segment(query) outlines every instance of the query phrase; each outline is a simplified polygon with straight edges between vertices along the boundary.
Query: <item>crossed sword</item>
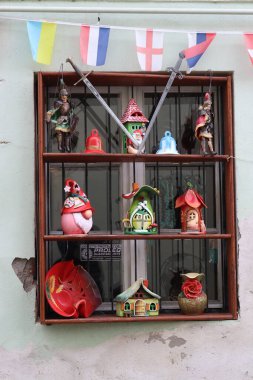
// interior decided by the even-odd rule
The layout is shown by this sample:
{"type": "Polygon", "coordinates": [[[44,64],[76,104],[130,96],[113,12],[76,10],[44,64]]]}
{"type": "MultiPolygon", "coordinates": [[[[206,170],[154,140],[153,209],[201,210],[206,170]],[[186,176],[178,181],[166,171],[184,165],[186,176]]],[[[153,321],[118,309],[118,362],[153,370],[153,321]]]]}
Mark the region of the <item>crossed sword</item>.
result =
{"type": "Polygon", "coordinates": [[[175,78],[178,76],[179,80],[183,78],[183,74],[179,71],[182,61],[185,57],[183,52],[179,52],[179,57],[175,66],[176,67],[170,67],[166,70],[171,74],[166,84],[162,94],[157,105],[150,121],[147,127],[146,132],[142,141],[138,142],[130,133],[126,128],[108,105],[100,95],[99,93],[89,80],[87,77],[92,72],[90,72],[85,75],[82,72],[70,58],[67,58],[66,62],[71,64],[71,65],[75,71],[81,78],[75,85],[81,81],[82,81],[93,94],[104,108],[108,112],[128,138],[129,138],[138,149],[136,154],[140,154],[145,145],[145,143],[152,129],[157,116],[172,85],[175,78]]]}

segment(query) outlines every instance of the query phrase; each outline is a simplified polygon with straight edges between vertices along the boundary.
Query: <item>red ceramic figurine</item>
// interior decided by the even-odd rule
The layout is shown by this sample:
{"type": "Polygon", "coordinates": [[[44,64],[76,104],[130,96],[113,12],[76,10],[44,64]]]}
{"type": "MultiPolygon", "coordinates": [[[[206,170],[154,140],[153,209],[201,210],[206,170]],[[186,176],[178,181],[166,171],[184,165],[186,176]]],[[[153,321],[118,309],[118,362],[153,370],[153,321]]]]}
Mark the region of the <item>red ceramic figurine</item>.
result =
{"type": "Polygon", "coordinates": [[[93,224],[92,215],[94,210],[91,206],[90,202],[84,192],[80,187],[77,182],[71,179],[67,179],[65,182],[65,187],[64,189],[67,195],[62,211],[61,219],[62,229],[65,234],[88,234],[93,224]]]}
{"type": "Polygon", "coordinates": [[[198,193],[195,189],[189,187],[185,193],[177,198],[176,201],[175,208],[181,208],[181,219],[182,233],[206,233],[206,229],[201,210],[203,207],[207,207],[205,204],[203,199],[198,193]]]}
{"type": "Polygon", "coordinates": [[[204,101],[203,105],[199,107],[199,116],[196,122],[195,133],[196,138],[200,141],[201,145],[201,149],[204,155],[210,154],[213,155],[218,154],[214,151],[213,146],[213,127],[214,129],[213,121],[214,117],[213,113],[211,109],[212,104],[211,95],[208,91],[204,97],[204,101]],[[206,147],[206,141],[208,146],[210,153],[207,152],[206,147]]]}

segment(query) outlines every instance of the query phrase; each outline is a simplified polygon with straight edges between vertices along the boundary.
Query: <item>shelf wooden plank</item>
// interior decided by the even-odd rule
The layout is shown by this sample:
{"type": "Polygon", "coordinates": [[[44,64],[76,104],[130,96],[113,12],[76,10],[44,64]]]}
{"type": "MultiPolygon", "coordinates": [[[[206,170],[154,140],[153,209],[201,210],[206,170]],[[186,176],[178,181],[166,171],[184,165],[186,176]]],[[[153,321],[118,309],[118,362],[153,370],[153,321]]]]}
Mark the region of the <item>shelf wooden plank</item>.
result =
{"type": "Polygon", "coordinates": [[[105,234],[101,235],[97,234],[92,234],[87,235],[44,235],[44,240],[47,241],[94,241],[109,240],[107,241],[116,240],[168,240],[177,239],[181,240],[190,239],[229,239],[233,236],[230,234],[183,234],[179,233],[175,234],[165,234],[143,235],[137,235],[115,234],[105,234]]]}
{"type": "Polygon", "coordinates": [[[219,155],[211,156],[179,154],[173,155],[164,154],[160,155],[154,154],[142,154],[138,155],[124,154],[96,154],[74,153],[43,153],[43,158],[44,162],[57,163],[86,163],[109,162],[152,162],[171,163],[206,162],[227,161],[230,157],[227,155],[219,155]]]}
{"type": "Polygon", "coordinates": [[[93,315],[88,318],[72,319],[45,319],[45,324],[49,325],[52,324],[68,324],[91,323],[105,323],[112,322],[121,323],[148,322],[185,321],[191,321],[224,320],[230,320],[237,319],[237,314],[235,315],[228,313],[202,313],[204,314],[194,316],[179,314],[160,314],[159,316],[151,317],[132,317],[126,318],[122,317],[118,317],[115,315],[109,314],[93,315]]]}

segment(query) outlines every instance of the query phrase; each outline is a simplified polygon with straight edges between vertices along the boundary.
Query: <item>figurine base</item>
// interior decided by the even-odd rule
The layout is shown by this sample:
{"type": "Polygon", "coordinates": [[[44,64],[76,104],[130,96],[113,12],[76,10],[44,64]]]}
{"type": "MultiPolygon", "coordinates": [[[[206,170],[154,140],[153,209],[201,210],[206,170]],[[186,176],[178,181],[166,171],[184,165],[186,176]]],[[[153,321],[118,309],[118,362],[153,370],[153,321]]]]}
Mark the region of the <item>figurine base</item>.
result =
{"type": "Polygon", "coordinates": [[[124,233],[126,234],[133,235],[139,234],[137,235],[148,235],[157,234],[158,232],[158,230],[157,229],[147,230],[137,230],[127,229],[128,228],[124,229],[124,233]]]}
{"type": "Polygon", "coordinates": [[[193,235],[198,234],[202,234],[200,235],[205,234],[206,234],[206,232],[196,231],[190,230],[186,230],[188,231],[181,231],[180,234],[195,234],[193,235]]]}

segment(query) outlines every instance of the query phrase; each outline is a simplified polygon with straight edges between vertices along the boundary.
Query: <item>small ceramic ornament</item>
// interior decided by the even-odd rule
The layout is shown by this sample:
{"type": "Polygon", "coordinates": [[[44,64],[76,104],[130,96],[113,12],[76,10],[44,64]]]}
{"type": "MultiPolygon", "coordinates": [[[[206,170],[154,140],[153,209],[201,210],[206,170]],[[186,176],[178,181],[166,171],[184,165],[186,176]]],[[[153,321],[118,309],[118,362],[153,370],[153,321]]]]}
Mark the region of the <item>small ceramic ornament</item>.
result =
{"type": "Polygon", "coordinates": [[[158,229],[155,222],[155,218],[151,203],[151,195],[159,195],[159,190],[150,186],[146,185],[139,187],[138,183],[133,183],[132,192],[127,194],[123,194],[122,197],[126,199],[133,199],[132,204],[127,214],[127,218],[123,219],[124,229],[125,234],[156,234],[158,229]]]}
{"type": "Polygon", "coordinates": [[[148,289],[148,280],[144,280],[142,277],[135,282],[126,290],[115,298],[116,306],[116,315],[119,317],[146,317],[155,316],[159,315],[159,301],[161,297],[148,289]]]}
{"type": "Polygon", "coordinates": [[[54,126],[54,129],[58,144],[58,151],[71,153],[71,147],[73,140],[77,138],[77,132],[75,132],[76,126],[78,122],[79,118],[75,115],[73,111],[73,107],[69,99],[69,94],[67,90],[63,81],[61,81],[61,87],[58,98],[54,103],[53,109],[49,110],[46,115],[46,121],[54,126]]]}
{"type": "Polygon", "coordinates": [[[80,187],[77,182],[71,179],[67,179],[65,182],[65,186],[64,190],[67,195],[67,197],[64,203],[61,214],[61,223],[64,234],[88,234],[93,224],[92,215],[94,210],[89,201],[85,193],[80,187]]]}
{"type": "Polygon", "coordinates": [[[163,138],[160,141],[159,148],[156,154],[179,154],[177,150],[176,143],[175,139],[172,136],[170,131],[166,131],[163,138]]]}
{"type": "Polygon", "coordinates": [[[206,229],[201,210],[203,207],[207,207],[204,202],[203,198],[200,196],[196,190],[192,188],[188,188],[184,194],[180,196],[176,199],[175,208],[181,208],[181,223],[182,233],[206,233],[206,229]]]}
{"type": "Polygon", "coordinates": [[[95,129],[94,128],[91,132],[90,136],[87,137],[85,145],[86,145],[86,149],[85,149],[84,153],[89,154],[103,154],[105,153],[102,148],[102,143],[101,138],[97,130],[95,129]]]}
{"type": "Polygon", "coordinates": [[[181,310],[184,314],[191,315],[197,315],[202,314],[207,306],[207,295],[203,291],[201,282],[204,276],[204,273],[189,273],[185,274],[181,274],[182,278],[183,278],[183,282],[181,290],[182,290],[178,297],[178,302],[181,310]]]}
{"type": "Polygon", "coordinates": [[[70,318],[89,317],[102,302],[101,296],[98,288],[94,280],[86,270],[81,265],[74,265],[73,261],[64,261],[54,264],[47,273],[45,281],[45,289],[47,301],[52,309],[61,316],[70,318]]]}
{"type": "MultiPolygon", "coordinates": [[[[120,121],[125,127],[128,131],[140,144],[142,141],[145,134],[146,128],[145,126],[148,121],[149,120],[145,117],[134,99],[130,99],[127,107],[120,121]]],[[[132,141],[124,134],[123,139],[123,153],[136,154],[138,150],[138,146],[135,146],[132,141]]],[[[144,149],[140,152],[143,153],[144,149]]]]}
{"type": "Polygon", "coordinates": [[[214,117],[213,113],[211,109],[212,104],[211,95],[208,91],[204,96],[204,100],[203,105],[199,107],[199,116],[196,122],[195,133],[196,138],[200,141],[201,146],[201,150],[204,155],[208,155],[209,154],[213,155],[218,154],[214,151],[213,144],[213,131],[214,127],[213,123],[214,117]],[[207,142],[209,153],[207,150],[206,144],[207,142]]]}

